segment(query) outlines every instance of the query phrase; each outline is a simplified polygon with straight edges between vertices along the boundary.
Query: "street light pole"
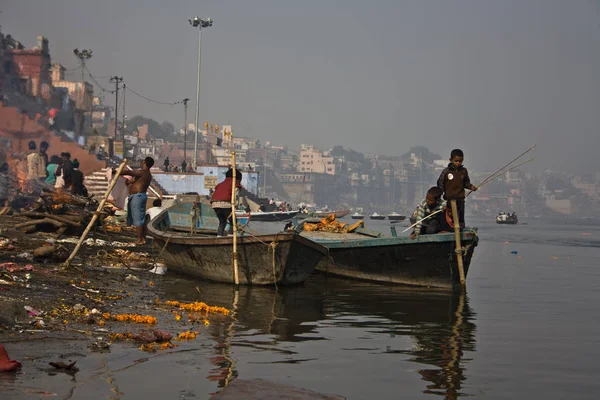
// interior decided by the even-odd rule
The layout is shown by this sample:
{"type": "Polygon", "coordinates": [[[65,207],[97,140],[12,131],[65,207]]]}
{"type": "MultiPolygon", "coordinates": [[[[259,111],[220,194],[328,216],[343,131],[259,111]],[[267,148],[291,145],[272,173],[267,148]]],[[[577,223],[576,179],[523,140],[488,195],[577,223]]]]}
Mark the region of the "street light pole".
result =
{"type": "Polygon", "coordinates": [[[86,49],[80,50],[77,48],[72,51],[79,60],[81,64],[81,81],[83,84],[84,80],[85,62],[91,58],[93,53],[92,50],[86,49]]]}
{"type": "Polygon", "coordinates": [[[115,84],[115,125],[114,136],[114,140],[117,141],[118,135],[118,99],[119,83],[123,81],[123,77],[114,76],[110,78],[110,82],[115,84]]]}
{"type": "Polygon", "coordinates": [[[198,55],[197,78],[196,108],[195,121],[195,127],[194,150],[194,158],[193,167],[196,169],[197,165],[198,132],[199,112],[200,79],[201,65],[201,48],[202,28],[207,28],[213,26],[213,22],[212,18],[202,19],[196,16],[192,20],[188,20],[191,26],[198,29],[198,55]]]}
{"type": "Polygon", "coordinates": [[[190,98],[186,98],[182,100],[182,101],[184,105],[184,160],[187,160],[187,127],[187,104],[190,98]]]}
{"type": "MultiPolygon", "coordinates": [[[[76,47],[73,51],[74,55],[79,59],[81,66],[81,106],[85,106],[86,88],[84,76],[85,69],[86,69],[85,65],[86,61],[90,59],[93,54],[92,50],[86,49],[80,50],[76,47]]],[[[93,126],[92,113],[92,106],[90,105],[89,115],[90,121],[91,126],[93,126]]],[[[80,129],[82,134],[84,134],[85,116],[84,112],[84,117],[80,129]]]]}

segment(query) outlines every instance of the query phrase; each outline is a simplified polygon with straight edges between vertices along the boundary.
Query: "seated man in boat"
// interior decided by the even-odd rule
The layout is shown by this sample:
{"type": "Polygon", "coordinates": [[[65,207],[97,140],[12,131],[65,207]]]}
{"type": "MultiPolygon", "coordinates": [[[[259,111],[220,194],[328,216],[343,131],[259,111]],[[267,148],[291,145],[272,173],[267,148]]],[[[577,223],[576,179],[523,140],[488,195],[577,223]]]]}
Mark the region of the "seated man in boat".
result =
{"type": "Polygon", "coordinates": [[[446,201],[442,199],[443,191],[438,187],[431,187],[428,191],[426,197],[418,206],[416,215],[417,223],[413,231],[410,236],[412,240],[423,234],[434,234],[439,233],[442,229],[439,217],[443,215],[443,211],[430,218],[424,219],[433,213],[440,210],[445,211],[446,207],[446,201]]]}
{"type": "MultiPolygon", "coordinates": [[[[228,221],[230,222],[229,234],[233,234],[232,209],[231,205],[233,177],[233,170],[230,168],[226,173],[226,179],[215,187],[215,189],[211,199],[211,206],[214,210],[219,220],[219,225],[217,231],[217,237],[225,236],[225,228],[228,221]]],[[[236,171],[236,188],[241,188],[242,173],[240,171],[236,171]]]]}

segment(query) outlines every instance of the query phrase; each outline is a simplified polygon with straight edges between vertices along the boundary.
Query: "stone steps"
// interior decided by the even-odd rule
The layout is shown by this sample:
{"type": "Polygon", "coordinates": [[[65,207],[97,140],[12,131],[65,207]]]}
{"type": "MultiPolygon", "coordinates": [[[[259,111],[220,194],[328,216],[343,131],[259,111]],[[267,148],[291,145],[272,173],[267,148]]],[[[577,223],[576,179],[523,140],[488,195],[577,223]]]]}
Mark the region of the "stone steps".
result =
{"type": "Polygon", "coordinates": [[[109,182],[107,178],[107,174],[108,168],[104,168],[89,175],[84,177],[84,183],[87,189],[89,194],[93,194],[95,198],[99,200],[103,197],[105,193],[108,188],[109,182]]]}
{"type": "MultiPolygon", "coordinates": [[[[103,197],[106,192],[108,188],[109,182],[107,178],[107,174],[108,168],[104,168],[84,177],[84,183],[87,189],[89,194],[93,194],[96,199],[99,200],[103,197]]],[[[164,188],[162,188],[154,179],[152,183],[152,188],[162,195],[165,194],[164,188]]],[[[150,190],[148,193],[150,197],[156,197],[150,190]]]]}

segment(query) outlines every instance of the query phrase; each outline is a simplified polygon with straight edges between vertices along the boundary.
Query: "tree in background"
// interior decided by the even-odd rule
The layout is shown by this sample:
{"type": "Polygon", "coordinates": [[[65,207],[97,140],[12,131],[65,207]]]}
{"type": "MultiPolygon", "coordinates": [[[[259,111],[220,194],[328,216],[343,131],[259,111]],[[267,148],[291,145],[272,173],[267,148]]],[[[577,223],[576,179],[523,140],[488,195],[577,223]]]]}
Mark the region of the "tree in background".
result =
{"type": "Polygon", "coordinates": [[[148,126],[148,134],[151,138],[158,139],[163,139],[167,141],[174,142],[182,139],[176,135],[174,125],[167,121],[160,123],[153,119],[138,115],[129,119],[127,126],[127,133],[132,134],[140,126],[147,124],[148,126]]]}
{"type": "Polygon", "coordinates": [[[401,157],[402,159],[406,159],[410,158],[410,155],[413,154],[419,155],[426,163],[433,164],[434,160],[447,159],[437,154],[432,152],[425,146],[412,146],[408,152],[404,153],[401,157]]]}

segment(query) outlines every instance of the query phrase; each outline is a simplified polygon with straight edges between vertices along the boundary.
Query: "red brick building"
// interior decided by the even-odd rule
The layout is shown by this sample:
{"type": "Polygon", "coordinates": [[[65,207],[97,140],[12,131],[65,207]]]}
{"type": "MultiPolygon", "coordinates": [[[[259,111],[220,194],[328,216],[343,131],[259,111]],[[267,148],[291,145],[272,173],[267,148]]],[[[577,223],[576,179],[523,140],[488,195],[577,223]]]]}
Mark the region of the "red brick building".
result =
{"type": "Polygon", "coordinates": [[[42,36],[38,36],[38,45],[30,49],[25,49],[23,45],[8,35],[1,42],[2,48],[2,86],[0,90],[24,92],[24,93],[43,100],[47,103],[52,102],[52,85],[50,73],[51,60],[49,50],[48,39],[42,36]],[[10,88],[3,86],[10,85],[10,88]]]}

